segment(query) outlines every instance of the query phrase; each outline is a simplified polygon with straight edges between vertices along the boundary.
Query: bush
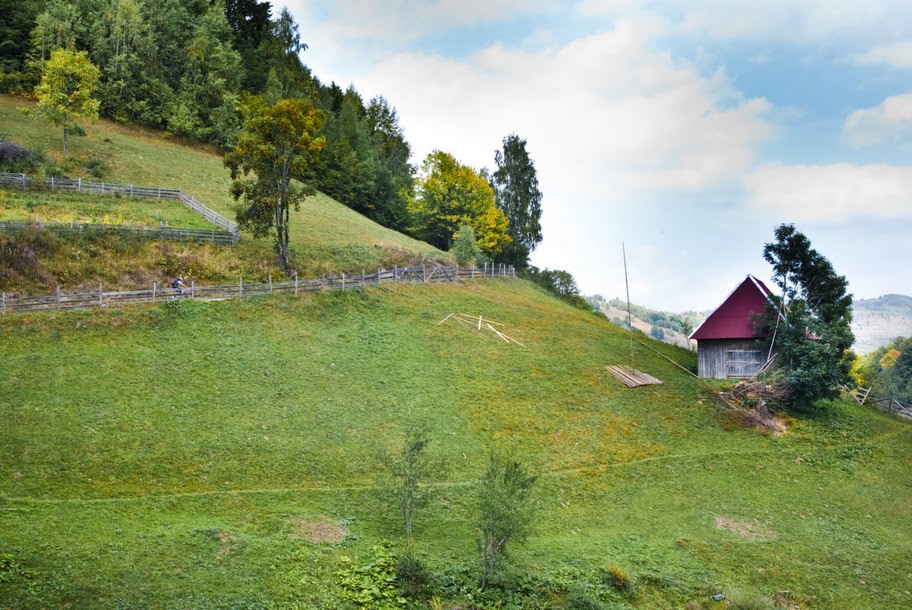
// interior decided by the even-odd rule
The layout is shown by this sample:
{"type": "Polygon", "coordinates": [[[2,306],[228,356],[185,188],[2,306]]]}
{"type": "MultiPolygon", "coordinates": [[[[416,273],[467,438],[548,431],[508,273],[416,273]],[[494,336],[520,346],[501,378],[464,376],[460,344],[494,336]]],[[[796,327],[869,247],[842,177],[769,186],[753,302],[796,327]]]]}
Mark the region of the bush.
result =
{"type": "Polygon", "coordinates": [[[513,459],[491,451],[488,468],[477,490],[478,516],[477,526],[478,546],[481,562],[481,573],[480,588],[484,589],[496,572],[500,560],[507,556],[508,546],[523,542],[531,532],[534,524],[535,510],[531,495],[532,489],[537,479],[524,465],[513,459]]]}
{"type": "Polygon", "coordinates": [[[34,173],[42,161],[42,156],[12,142],[6,141],[0,141],[0,171],[12,173],[34,173]]]}
{"type": "Polygon", "coordinates": [[[421,560],[409,552],[402,556],[398,561],[395,567],[395,574],[397,585],[404,596],[412,600],[427,601],[432,593],[432,574],[421,560]]]}
{"type": "Polygon", "coordinates": [[[90,175],[97,179],[103,178],[109,169],[108,163],[103,159],[94,157],[89,159],[85,162],[85,166],[90,175]]]}
{"type": "Polygon", "coordinates": [[[404,607],[406,601],[399,596],[395,584],[395,577],[396,556],[389,549],[389,544],[384,542],[373,547],[373,559],[366,564],[356,565],[347,556],[339,559],[339,568],[336,572],[337,581],[342,590],[342,598],[358,607],[380,610],[391,610],[404,607]]]}
{"type": "Polygon", "coordinates": [[[612,565],[606,569],[605,576],[605,583],[624,595],[628,595],[633,592],[633,583],[631,578],[627,572],[621,567],[616,565],[612,565]]]}

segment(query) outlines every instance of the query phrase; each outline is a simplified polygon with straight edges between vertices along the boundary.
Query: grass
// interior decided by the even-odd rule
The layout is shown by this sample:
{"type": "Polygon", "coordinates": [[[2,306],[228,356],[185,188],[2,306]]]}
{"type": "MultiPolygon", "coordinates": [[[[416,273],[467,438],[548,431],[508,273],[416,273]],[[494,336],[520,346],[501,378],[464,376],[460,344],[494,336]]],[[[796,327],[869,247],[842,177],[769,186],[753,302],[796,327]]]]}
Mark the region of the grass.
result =
{"type": "Polygon", "coordinates": [[[29,222],[43,222],[158,226],[162,224],[173,227],[210,229],[215,226],[176,200],[142,199],[133,199],[121,197],[105,197],[95,195],[44,190],[25,190],[17,188],[2,188],[0,192],[0,221],[29,222]]]}
{"type": "MultiPolygon", "coordinates": [[[[617,608],[719,608],[709,597],[718,591],[748,603],[767,603],[782,591],[801,608],[895,608],[909,605],[912,515],[908,512],[910,425],[841,401],[796,420],[789,434],[775,438],[732,426],[720,402],[698,381],[646,348],[635,346],[635,366],[665,381],[663,385],[626,389],[603,366],[630,361],[626,334],[605,321],[558,302],[523,281],[480,280],[463,285],[433,285],[215,303],[173,302],[164,307],[0,317],[0,398],[7,424],[0,429],[0,555],[12,556],[13,566],[0,571],[0,607],[179,608],[292,607],[344,608],[334,573],[344,555],[365,563],[379,540],[403,541],[395,511],[373,491],[385,478],[377,453],[396,448],[408,426],[425,421],[431,428],[431,451],[447,465],[434,479],[438,494],[415,521],[416,552],[438,577],[436,594],[448,604],[476,599],[472,491],[491,444],[513,453],[540,473],[536,535],[514,552],[514,585],[499,594],[527,607],[560,607],[572,590],[617,608]],[[528,346],[524,349],[443,318],[451,312],[477,314],[506,324],[506,332],[528,346]],[[315,544],[294,535],[300,519],[329,523],[351,532],[343,542],[315,544]],[[629,590],[608,582],[608,572],[627,575],[629,590]]],[[[650,343],[685,366],[694,364],[691,352],[650,343]]]]}
{"type": "MultiPolygon", "coordinates": [[[[22,115],[17,108],[30,105],[28,100],[0,94],[0,136],[44,154],[65,170],[69,177],[92,178],[87,166],[99,159],[106,169],[103,179],[108,182],[154,187],[182,188],[219,213],[232,218],[234,202],[229,193],[230,175],[217,152],[208,147],[191,147],[169,136],[104,120],[86,127],[87,136],[70,139],[70,158],[61,157],[62,135],[57,128],[22,115]]],[[[324,274],[356,273],[418,260],[447,258],[447,254],[427,244],[382,227],[324,195],[320,194],[304,202],[299,211],[292,211],[290,221],[290,242],[292,263],[301,278],[319,277],[324,274]]],[[[255,238],[245,232],[242,238],[243,248],[233,266],[263,278],[271,272],[278,276],[271,238],[255,238]]],[[[138,266],[154,274],[154,260],[130,259],[109,275],[122,277],[126,281],[138,266]]],[[[6,285],[7,290],[19,289],[19,285],[6,285]]],[[[55,281],[44,287],[53,292],[55,281]]],[[[130,288],[136,287],[127,283],[117,287],[130,288]]],[[[137,208],[147,203],[136,201],[137,208]]],[[[44,274],[53,279],[53,271],[44,274]]],[[[66,281],[58,282],[66,289],[66,281]]]]}

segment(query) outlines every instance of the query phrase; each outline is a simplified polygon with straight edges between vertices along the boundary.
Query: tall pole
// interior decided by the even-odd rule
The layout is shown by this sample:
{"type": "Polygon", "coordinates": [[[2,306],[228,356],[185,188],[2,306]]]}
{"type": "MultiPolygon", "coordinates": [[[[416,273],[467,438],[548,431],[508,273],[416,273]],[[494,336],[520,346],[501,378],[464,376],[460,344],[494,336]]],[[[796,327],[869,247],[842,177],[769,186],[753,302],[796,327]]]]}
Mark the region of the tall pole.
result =
{"type": "Polygon", "coordinates": [[[626,251],[624,242],[622,242],[622,248],[625,277],[625,284],[627,300],[628,323],[628,327],[630,338],[630,351],[631,359],[630,357],[631,366],[635,365],[634,364],[633,337],[632,318],[629,291],[629,286],[626,259],[626,251]]]}

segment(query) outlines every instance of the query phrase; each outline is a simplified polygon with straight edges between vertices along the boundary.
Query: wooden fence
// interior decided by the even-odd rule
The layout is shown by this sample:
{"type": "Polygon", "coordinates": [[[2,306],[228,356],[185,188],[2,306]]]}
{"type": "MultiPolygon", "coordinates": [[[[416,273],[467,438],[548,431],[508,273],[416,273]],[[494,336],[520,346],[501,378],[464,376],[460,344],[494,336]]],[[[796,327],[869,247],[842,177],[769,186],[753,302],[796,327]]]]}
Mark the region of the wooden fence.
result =
{"type": "Polygon", "coordinates": [[[98,307],[116,307],[133,304],[153,304],[179,298],[186,298],[198,300],[220,300],[270,295],[295,295],[319,291],[358,290],[371,286],[402,283],[434,283],[476,279],[487,277],[506,278],[515,278],[515,268],[503,265],[487,265],[483,268],[452,266],[431,266],[421,265],[388,270],[381,269],[374,273],[304,280],[295,279],[286,281],[245,284],[241,278],[237,284],[216,286],[198,286],[193,283],[181,290],[153,285],[150,290],[115,291],[105,292],[100,284],[97,291],[82,293],[61,293],[58,287],[56,294],[41,296],[14,296],[0,293],[0,315],[47,310],[98,307]]]}
{"type": "Polygon", "coordinates": [[[162,226],[97,224],[91,223],[15,222],[0,221],[0,231],[11,233],[22,231],[29,227],[34,226],[59,235],[67,235],[78,234],[94,236],[108,234],[128,235],[133,237],[179,241],[211,242],[218,244],[233,244],[237,242],[235,233],[219,229],[199,229],[162,226]]]}
{"type": "MultiPolygon", "coordinates": [[[[131,185],[123,185],[89,181],[78,179],[49,178],[42,183],[45,189],[72,191],[135,198],[176,199],[195,212],[222,229],[222,231],[232,236],[232,243],[236,243],[241,235],[237,224],[204,205],[192,196],[185,193],[180,189],[173,189],[158,187],[142,187],[131,185]]],[[[0,183],[23,188],[28,188],[36,186],[36,180],[23,174],[15,173],[0,173],[0,183]]]]}
{"type": "Polygon", "coordinates": [[[844,384],[841,386],[859,405],[863,405],[867,402],[871,405],[888,412],[906,419],[912,420],[912,405],[905,405],[894,398],[883,398],[871,397],[872,387],[865,388],[857,387],[851,387],[844,384]]]}

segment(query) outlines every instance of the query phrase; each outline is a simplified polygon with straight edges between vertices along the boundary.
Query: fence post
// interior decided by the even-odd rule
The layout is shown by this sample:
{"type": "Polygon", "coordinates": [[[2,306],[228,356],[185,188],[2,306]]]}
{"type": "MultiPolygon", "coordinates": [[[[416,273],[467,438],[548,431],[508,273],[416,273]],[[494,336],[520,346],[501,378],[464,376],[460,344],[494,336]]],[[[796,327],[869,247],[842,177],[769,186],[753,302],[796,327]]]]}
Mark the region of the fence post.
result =
{"type": "Polygon", "coordinates": [[[130,184],[130,199],[134,198],[133,197],[133,186],[134,185],[130,184]]]}
{"type": "Polygon", "coordinates": [[[381,278],[382,268],[383,267],[378,267],[378,285],[382,284],[381,278]]]}
{"type": "Polygon", "coordinates": [[[51,190],[54,190],[54,178],[52,175],[50,178],[51,186],[51,190]]]}
{"type": "Polygon", "coordinates": [[[398,265],[394,265],[394,284],[398,282],[398,265]]]}
{"type": "Polygon", "coordinates": [[[298,294],[298,275],[296,271],[295,273],[294,286],[295,291],[294,293],[296,297],[298,294]]]}
{"type": "Polygon", "coordinates": [[[102,283],[99,283],[99,306],[103,306],[103,292],[102,283]]]}
{"type": "Polygon", "coordinates": [[[2,315],[6,315],[6,299],[5,290],[0,297],[0,311],[2,311],[2,315]]]}
{"type": "Polygon", "coordinates": [[[365,271],[366,270],[362,269],[361,282],[360,284],[362,288],[364,287],[365,283],[365,271]]]}
{"type": "Polygon", "coordinates": [[[240,276],[239,279],[239,296],[242,297],[243,297],[243,285],[242,276],[240,276]]]}
{"type": "Polygon", "coordinates": [[[191,299],[192,301],[195,297],[195,280],[191,280],[191,299]]]}
{"type": "Polygon", "coordinates": [[[488,263],[486,261],[485,264],[483,272],[483,276],[486,275],[487,275],[487,267],[488,263]]]}
{"type": "Polygon", "coordinates": [[[322,276],[321,285],[321,291],[324,291],[325,289],[326,281],[326,277],[325,272],[322,276]]]}
{"type": "Polygon", "coordinates": [[[152,304],[154,305],[156,300],[157,284],[157,282],[153,282],[152,297],[152,304]]]}
{"type": "Polygon", "coordinates": [[[56,308],[59,309],[60,307],[60,289],[59,285],[57,285],[56,290],[56,308]]]}
{"type": "Polygon", "coordinates": [[[269,289],[271,295],[273,292],[273,286],[271,273],[268,277],[269,289]]]}
{"type": "Polygon", "coordinates": [[[426,279],[426,268],[425,263],[422,263],[422,281],[424,282],[428,281],[426,279]]]}
{"type": "Polygon", "coordinates": [[[346,274],[342,273],[342,288],[341,288],[344,293],[345,290],[345,275],[346,274]]]}

